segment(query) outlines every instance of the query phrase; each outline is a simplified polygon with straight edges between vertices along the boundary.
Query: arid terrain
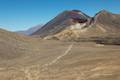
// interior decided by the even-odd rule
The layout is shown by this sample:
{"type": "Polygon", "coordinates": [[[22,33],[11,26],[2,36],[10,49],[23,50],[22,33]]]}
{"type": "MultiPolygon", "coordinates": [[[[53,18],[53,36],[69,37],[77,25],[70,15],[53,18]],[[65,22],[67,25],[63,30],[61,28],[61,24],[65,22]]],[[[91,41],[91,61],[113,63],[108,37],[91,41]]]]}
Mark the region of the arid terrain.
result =
{"type": "Polygon", "coordinates": [[[9,32],[8,31],[0,30],[0,40],[0,76],[1,80],[119,80],[120,78],[120,46],[114,45],[109,45],[97,44],[93,42],[67,42],[51,40],[44,40],[22,36],[18,34],[9,32]]]}
{"type": "Polygon", "coordinates": [[[0,80],[120,80],[120,26],[120,15],[107,12],[103,10],[96,14],[95,17],[90,17],[83,13],[77,10],[73,10],[71,11],[65,11],[46,24],[41,28],[29,36],[19,34],[19,33],[7,31],[6,30],[0,29],[0,80]]]}

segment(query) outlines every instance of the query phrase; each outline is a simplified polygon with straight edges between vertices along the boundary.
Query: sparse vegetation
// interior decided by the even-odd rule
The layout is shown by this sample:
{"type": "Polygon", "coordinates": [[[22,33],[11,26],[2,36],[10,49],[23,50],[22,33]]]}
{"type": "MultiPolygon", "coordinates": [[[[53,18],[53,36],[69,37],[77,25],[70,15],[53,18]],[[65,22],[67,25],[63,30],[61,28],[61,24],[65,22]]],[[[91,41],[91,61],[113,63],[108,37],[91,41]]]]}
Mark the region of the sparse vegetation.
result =
{"type": "Polygon", "coordinates": [[[0,80],[120,80],[120,46],[116,46],[116,45],[120,45],[120,35],[119,30],[120,32],[119,21],[120,17],[118,17],[118,15],[107,13],[109,12],[103,11],[99,13],[93,18],[92,19],[88,16],[81,12],[77,10],[73,10],[71,11],[65,11],[48,23],[38,31],[37,31],[31,35],[35,35],[36,38],[21,35],[11,32],[0,29],[0,80]],[[77,23],[78,25],[75,24],[77,23]],[[86,24],[81,24],[84,23],[86,24]]]}
{"type": "Polygon", "coordinates": [[[11,33],[4,31],[3,35],[1,35],[0,41],[2,42],[0,45],[0,49],[2,49],[0,52],[0,56],[2,51],[6,57],[7,58],[0,57],[1,62],[0,63],[0,78],[3,80],[83,80],[92,80],[90,79],[96,80],[96,79],[100,80],[100,79],[104,80],[109,79],[114,80],[112,79],[118,80],[120,79],[119,75],[120,75],[119,67],[120,67],[119,63],[120,59],[119,61],[120,53],[119,55],[120,49],[120,47],[118,46],[111,46],[113,45],[105,46],[107,45],[102,46],[98,46],[97,44],[90,42],[68,42],[52,40],[42,40],[31,38],[27,38],[23,36],[17,35],[15,33],[11,33]],[[59,58],[59,56],[63,55],[69,45],[70,45],[73,44],[73,46],[71,50],[66,55],[59,58]],[[44,66],[43,65],[50,63],[52,63],[55,59],[59,59],[56,61],[51,65],[47,66],[47,68],[44,66]],[[9,34],[10,35],[8,38],[6,34],[9,34]],[[15,56],[13,58],[12,54],[13,55],[15,56]],[[17,52],[15,53],[13,54],[13,52],[17,52]],[[15,41],[18,40],[17,42],[15,41]],[[2,48],[3,46],[3,50],[2,48]]]}

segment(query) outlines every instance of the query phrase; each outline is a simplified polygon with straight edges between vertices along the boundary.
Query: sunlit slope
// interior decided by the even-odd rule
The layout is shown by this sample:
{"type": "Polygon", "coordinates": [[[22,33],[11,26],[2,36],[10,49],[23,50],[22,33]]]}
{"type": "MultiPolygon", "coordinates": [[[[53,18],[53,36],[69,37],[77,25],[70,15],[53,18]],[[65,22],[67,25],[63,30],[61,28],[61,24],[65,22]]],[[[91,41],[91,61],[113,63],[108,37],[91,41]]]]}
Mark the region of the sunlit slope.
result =
{"type": "MultiPolygon", "coordinates": [[[[59,43],[55,41],[49,42],[51,41],[46,41],[46,42],[39,39],[32,38],[24,36],[22,36],[18,34],[12,32],[6,31],[1,29],[0,32],[0,57],[1,63],[0,61],[1,65],[0,66],[6,65],[8,66],[12,65],[10,66],[18,66],[25,65],[29,65],[29,61],[31,65],[32,64],[33,64],[40,61],[38,59],[42,59],[44,60],[44,57],[46,57],[50,56],[49,55],[49,53],[53,53],[53,55],[55,55],[56,56],[58,52],[57,51],[61,50],[61,46],[59,46],[59,43]],[[56,47],[57,48],[53,48],[50,46],[58,46],[58,48],[56,47]],[[10,62],[7,62],[8,61],[10,62]],[[18,63],[19,62],[21,63],[18,63]]],[[[40,63],[44,63],[44,61],[42,61],[41,60],[40,63]]],[[[54,56],[52,57],[52,55],[50,59],[53,58],[54,56]]],[[[64,48],[64,47],[62,48],[63,50],[64,48]]],[[[45,60],[46,62],[47,58],[45,60]]],[[[49,62],[49,59],[48,60],[49,62]]]]}
{"type": "Polygon", "coordinates": [[[120,63],[119,65],[120,59],[119,60],[120,55],[119,53],[120,51],[120,46],[110,45],[104,45],[88,42],[77,42],[79,43],[73,42],[63,42],[51,40],[44,40],[36,39],[18,35],[19,34],[9,32],[7,31],[1,30],[0,33],[0,42],[0,69],[0,76],[2,80],[51,80],[100,80],[119,80],[120,78],[120,63]]]}
{"type": "MultiPolygon", "coordinates": [[[[66,11],[60,14],[46,24],[40,29],[31,35],[33,36],[40,37],[44,39],[55,39],[59,40],[74,41],[81,41],[81,39],[84,40],[89,40],[90,42],[91,38],[93,41],[93,39],[97,40],[99,37],[99,39],[103,39],[103,38],[108,40],[108,38],[112,38],[111,39],[115,38],[119,39],[120,37],[120,14],[116,14],[109,12],[105,10],[103,10],[97,13],[94,17],[90,17],[80,11],[76,10],[71,10],[73,11],[66,11]]],[[[120,41],[113,41],[115,42],[111,42],[113,43],[117,43],[120,41]]]]}

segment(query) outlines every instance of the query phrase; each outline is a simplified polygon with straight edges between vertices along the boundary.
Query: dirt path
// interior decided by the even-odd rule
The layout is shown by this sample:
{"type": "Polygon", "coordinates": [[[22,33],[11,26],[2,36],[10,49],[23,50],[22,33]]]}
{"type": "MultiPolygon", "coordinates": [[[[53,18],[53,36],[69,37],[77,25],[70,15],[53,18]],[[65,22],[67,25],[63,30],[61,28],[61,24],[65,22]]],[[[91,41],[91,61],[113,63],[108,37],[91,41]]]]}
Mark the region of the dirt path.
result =
{"type": "MultiPolygon", "coordinates": [[[[35,79],[36,80],[40,79],[39,78],[39,76],[38,76],[40,73],[39,69],[34,71],[32,71],[32,68],[40,68],[40,67],[39,63],[38,65],[35,65],[27,67],[21,68],[16,68],[14,67],[8,68],[16,71],[24,72],[22,73],[24,74],[26,79],[31,80],[35,79]],[[33,76],[34,74],[34,78],[33,76]]],[[[72,44],[68,46],[67,49],[63,52],[64,53],[60,55],[53,60],[46,64],[42,66],[40,70],[43,71],[47,70],[50,68],[48,67],[54,64],[59,60],[68,54],[71,50],[73,46],[73,44],[72,44]]],[[[0,72],[2,70],[7,70],[7,68],[0,68],[0,72]]]]}
{"type": "Polygon", "coordinates": [[[48,69],[48,66],[50,66],[55,63],[63,57],[69,53],[73,46],[73,44],[69,45],[68,47],[63,54],[59,56],[49,63],[46,64],[41,67],[43,67],[42,71],[43,71],[48,69]]]}

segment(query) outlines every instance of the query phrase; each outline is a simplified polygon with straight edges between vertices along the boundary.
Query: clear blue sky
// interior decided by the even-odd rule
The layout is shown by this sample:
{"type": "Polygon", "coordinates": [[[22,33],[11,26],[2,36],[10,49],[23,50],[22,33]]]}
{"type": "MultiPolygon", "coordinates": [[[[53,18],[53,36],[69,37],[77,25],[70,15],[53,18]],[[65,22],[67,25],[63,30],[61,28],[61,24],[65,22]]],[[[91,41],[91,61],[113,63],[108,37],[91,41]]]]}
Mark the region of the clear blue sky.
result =
{"type": "Polygon", "coordinates": [[[29,28],[36,25],[40,24],[44,24],[49,21],[49,20],[53,18],[59,13],[65,10],[78,9],[82,11],[91,16],[92,16],[97,12],[103,9],[105,9],[111,12],[116,13],[120,13],[120,0],[0,0],[0,26],[4,26],[0,28],[2,28],[13,31],[20,30],[28,29],[29,28]]]}

